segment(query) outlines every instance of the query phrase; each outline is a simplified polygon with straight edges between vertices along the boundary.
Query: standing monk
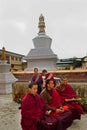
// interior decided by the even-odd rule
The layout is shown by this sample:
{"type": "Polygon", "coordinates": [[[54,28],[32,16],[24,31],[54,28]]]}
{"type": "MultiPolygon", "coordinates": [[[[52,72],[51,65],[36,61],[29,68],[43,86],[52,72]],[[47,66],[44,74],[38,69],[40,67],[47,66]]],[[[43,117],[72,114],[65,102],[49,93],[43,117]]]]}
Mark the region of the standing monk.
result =
{"type": "Polygon", "coordinates": [[[56,82],[54,78],[54,75],[52,73],[48,73],[46,69],[43,69],[42,71],[43,83],[43,88],[45,88],[46,82],[46,80],[50,80],[48,79],[54,80],[54,86],[56,86],[56,82]]]}
{"type": "Polygon", "coordinates": [[[34,73],[31,79],[31,83],[36,82],[38,85],[38,92],[37,92],[39,95],[42,90],[42,88],[43,80],[41,75],[38,71],[38,68],[34,68],[34,73]]]}

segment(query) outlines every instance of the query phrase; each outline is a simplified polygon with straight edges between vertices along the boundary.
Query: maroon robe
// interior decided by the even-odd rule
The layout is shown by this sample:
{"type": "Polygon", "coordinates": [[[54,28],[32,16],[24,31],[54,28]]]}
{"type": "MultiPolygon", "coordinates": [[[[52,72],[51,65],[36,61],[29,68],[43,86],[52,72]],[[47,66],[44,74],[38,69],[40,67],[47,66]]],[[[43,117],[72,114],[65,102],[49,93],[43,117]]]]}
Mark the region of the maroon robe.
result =
{"type": "Polygon", "coordinates": [[[45,78],[45,83],[47,79],[48,80],[53,80],[54,82],[54,86],[56,86],[56,82],[52,73],[48,73],[45,78]]]}
{"type": "Polygon", "coordinates": [[[28,94],[23,98],[22,103],[21,116],[21,120],[22,130],[36,130],[37,122],[38,120],[44,118],[45,108],[45,104],[41,98],[38,94],[36,96],[30,95],[32,94],[28,94]]]}
{"type": "Polygon", "coordinates": [[[73,119],[80,119],[81,115],[82,113],[83,115],[83,110],[81,105],[79,104],[77,104],[79,103],[75,101],[67,102],[66,103],[65,99],[69,99],[76,98],[76,94],[71,85],[67,84],[67,86],[64,90],[58,91],[61,97],[62,101],[62,102],[64,105],[68,105],[71,110],[73,114],[73,119]]]}
{"type": "Polygon", "coordinates": [[[33,74],[32,79],[31,77],[31,82],[36,82],[38,85],[38,92],[37,92],[39,95],[42,90],[43,79],[41,75],[42,74],[37,73],[39,74],[33,74]]]}
{"type": "MultiPolygon", "coordinates": [[[[56,111],[52,111],[51,116],[55,118],[57,121],[57,125],[55,130],[66,130],[72,123],[73,122],[72,117],[72,113],[69,109],[68,111],[66,111],[62,113],[56,113],[56,111]]],[[[49,107],[49,108],[53,108],[52,107],[56,109],[60,107],[62,104],[60,95],[58,93],[55,88],[53,89],[52,90],[52,91],[48,93],[48,90],[44,89],[46,90],[42,91],[41,96],[42,98],[46,103],[49,107]],[[48,94],[51,94],[49,95],[53,98],[49,98],[48,94]],[[45,99],[46,96],[47,101],[45,99]],[[48,101],[48,103],[46,102],[48,101]]],[[[48,130],[50,130],[49,128],[48,130]]]]}

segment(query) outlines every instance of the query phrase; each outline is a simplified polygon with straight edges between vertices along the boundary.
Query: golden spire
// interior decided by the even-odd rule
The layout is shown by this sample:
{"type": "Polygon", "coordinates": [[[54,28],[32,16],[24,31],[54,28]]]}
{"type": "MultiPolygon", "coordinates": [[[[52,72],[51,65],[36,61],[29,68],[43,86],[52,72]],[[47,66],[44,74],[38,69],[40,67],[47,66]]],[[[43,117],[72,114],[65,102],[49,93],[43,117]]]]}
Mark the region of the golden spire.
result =
{"type": "Polygon", "coordinates": [[[41,14],[39,18],[39,24],[38,25],[39,29],[39,33],[44,32],[45,32],[45,28],[44,30],[45,27],[44,16],[41,14]]]}
{"type": "Polygon", "coordinates": [[[6,60],[5,48],[4,46],[2,49],[1,60],[6,60]]]}

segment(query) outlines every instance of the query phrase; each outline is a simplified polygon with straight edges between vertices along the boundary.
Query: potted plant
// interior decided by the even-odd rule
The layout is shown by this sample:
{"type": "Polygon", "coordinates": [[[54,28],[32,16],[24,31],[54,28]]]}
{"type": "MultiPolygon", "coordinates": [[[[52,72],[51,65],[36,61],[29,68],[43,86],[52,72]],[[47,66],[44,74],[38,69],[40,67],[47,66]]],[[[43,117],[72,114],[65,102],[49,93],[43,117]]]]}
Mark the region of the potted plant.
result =
{"type": "Polygon", "coordinates": [[[81,104],[82,106],[85,112],[86,111],[87,113],[87,97],[84,97],[84,99],[83,97],[81,101],[79,101],[80,106],[81,104]]]}

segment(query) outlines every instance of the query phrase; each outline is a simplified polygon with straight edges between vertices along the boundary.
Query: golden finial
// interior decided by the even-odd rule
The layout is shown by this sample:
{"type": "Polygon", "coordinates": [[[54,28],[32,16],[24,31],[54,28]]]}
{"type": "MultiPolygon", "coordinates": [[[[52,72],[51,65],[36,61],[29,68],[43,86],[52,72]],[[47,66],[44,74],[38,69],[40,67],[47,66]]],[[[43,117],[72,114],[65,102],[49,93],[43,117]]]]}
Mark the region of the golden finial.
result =
{"type": "Polygon", "coordinates": [[[39,29],[39,33],[44,32],[45,32],[45,28],[44,30],[45,27],[44,16],[41,14],[39,18],[39,26],[38,24],[39,29]]]}
{"type": "Polygon", "coordinates": [[[5,48],[4,46],[2,49],[1,60],[6,60],[5,48]]]}

